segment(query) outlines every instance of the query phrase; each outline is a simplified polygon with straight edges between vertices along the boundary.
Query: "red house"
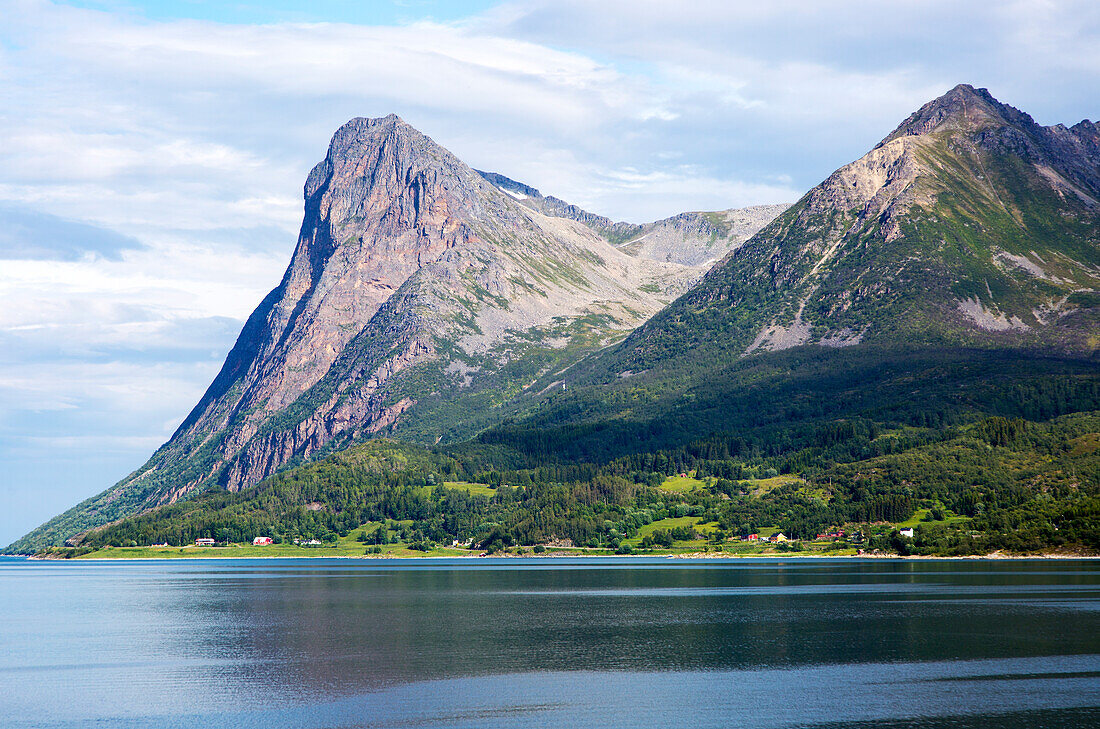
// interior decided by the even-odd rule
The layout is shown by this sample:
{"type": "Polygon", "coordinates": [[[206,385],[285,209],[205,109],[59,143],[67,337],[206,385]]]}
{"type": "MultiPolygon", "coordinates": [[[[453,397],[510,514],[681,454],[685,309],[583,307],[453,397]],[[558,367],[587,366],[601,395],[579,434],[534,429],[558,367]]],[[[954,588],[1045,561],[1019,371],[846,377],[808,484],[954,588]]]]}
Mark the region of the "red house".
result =
{"type": "Polygon", "coordinates": [[[750,534],[744,539],[747,541],[757,541],[760,539],[759,534],[755,533],[751,534],[750,534]]]}
{"type": "Polygon", "coordinates": [[[252,543],[254,547],[255,546],[267,546],[273,544],[273,538],[265,536],[261,536],[259,537],[255,537],[252,543]]]}

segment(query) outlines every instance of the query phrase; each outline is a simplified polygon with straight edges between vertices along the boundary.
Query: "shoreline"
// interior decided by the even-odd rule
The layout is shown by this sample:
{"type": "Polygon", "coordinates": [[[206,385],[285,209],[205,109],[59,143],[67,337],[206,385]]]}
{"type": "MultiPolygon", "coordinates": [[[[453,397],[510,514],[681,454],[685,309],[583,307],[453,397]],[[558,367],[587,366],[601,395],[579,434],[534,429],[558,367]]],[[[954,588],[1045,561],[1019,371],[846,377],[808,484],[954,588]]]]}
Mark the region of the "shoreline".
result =
{"type": "Polygon", "coordinates": [[[951,556],[878,554],[843,555],[787,553],[781,554],[732,554],[695,552],[674,554],[529,554],[522,555],[506,554],[425,555],[419,556],[357,555],[308,555],[236,556],[130,557],[126,556],[65,558],[61,557],[39,557],[32,555],[2,555],[6,557],[21,557],[28,561],[53,562],[144,562],[218,560],[318,560],[329,559],[395,562],[402,561],[430,561],[491,559],[500,560],[590,559],[594,560],[623,559],[712,561],[724,561],[748,559],[767,560],[782,560],[801,559],[929,561],[1033,561],[1100,560],[1100,554],[1088,555],[1059,553],[1025,554],[1010,554],[998,552],[982,555],[951,556]]]}

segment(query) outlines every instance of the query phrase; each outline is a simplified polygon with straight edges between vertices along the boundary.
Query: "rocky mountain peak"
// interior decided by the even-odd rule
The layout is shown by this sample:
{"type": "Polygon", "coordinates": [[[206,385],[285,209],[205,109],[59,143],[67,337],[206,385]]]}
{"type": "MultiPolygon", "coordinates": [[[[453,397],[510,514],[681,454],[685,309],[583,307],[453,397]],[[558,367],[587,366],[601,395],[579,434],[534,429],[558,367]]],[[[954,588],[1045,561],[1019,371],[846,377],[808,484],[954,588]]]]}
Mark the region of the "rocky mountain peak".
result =
{"type": "Polygon", "coordinates": [[[1001,126],[1006,124],[1034,126],[1035,122],[1030,116],[998,101],[984,88],[975,88],[968,84],[959,84],[941,96],[925,104],[912,114],[881,142],[879,147],[901,137],[923,135],[945,128],[972,129],[990,126],[1001,126]]]}
{"type": "Polygon", "coordinates": [[[1100,191],[1100,128],[1087,119],[1070,127],[1060,124],[1048,127],[1038,124],[1030,115],[994,98],[987,89],[960,84],[943,95],[927,103],[911,115],[878,145],[875,150],[891,147],[891,143],[901,139],[945,134],[968,148],[1014,156],[1059,176],[1072,187],[1076,186],[1094,195],[1100,191]]]}
{"type": "Polygon", "coordinates": [[[379,233],[400,234],[430,219],[464,214],[480,217],[478,194],[482,188],[482,179],[448,151],[395,115],[376,119],[356,118],[343,125],[333,136],[325,159],[312,169],[305,186],[307,225],[310,212],[315,212],[317,217],[342,224],[351,223],[372,227],[379,233]]]}
{"type": "Polygon", "coordinates": [[[40,531],[49,538],[97,526],[130,511],[172,502],[207,486],[244,489],[292,462],[384,431],[427,442],[466,437],[498,419],[515,398],[536,398],[541,388],[529,392],[539,378],[566,370],[584,356],[618,340],[691,285],[701,272],[697,267],[633,258],[596,232],[578,209],[572,218],[559,214],[570,206],[495,175],[489,180],[395,115],[350,120],[335,132],[323,160],[310,171],[304,187],[304,215],[297,246],[282,281],[253,311],[215,381],[169,441],[143,467],[91,501],[65,513],[40,531]]]}

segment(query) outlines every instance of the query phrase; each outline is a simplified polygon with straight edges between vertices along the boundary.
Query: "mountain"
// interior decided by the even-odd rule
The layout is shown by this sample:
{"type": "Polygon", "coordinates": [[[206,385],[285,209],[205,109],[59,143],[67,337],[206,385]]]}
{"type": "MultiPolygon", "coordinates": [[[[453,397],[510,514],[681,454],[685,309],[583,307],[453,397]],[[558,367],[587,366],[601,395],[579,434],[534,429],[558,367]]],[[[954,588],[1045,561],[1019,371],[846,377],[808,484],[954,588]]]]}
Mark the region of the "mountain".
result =
{"type": "Polygon", "coordinates": [[[724,432],[759,441],[765,452],[783,452],[826,421],[865,417],[885,427],[942,427],[992,415],[1037,420],[1099,407],[1100,275],[1100,138],[1093,122],[1045,127],[981,89],[960,85],[922,107],[860,159],[843,166],[711,269],[697,285],[614,347],[593,354],[573,369],[570,391],[552,394],[537,412],[479,437],[530,456],[553,442],[560,461],[607,459],[673,447],[724,432]]]}
{"type": "Polygon", "coordinates": [[[672,217],[646,224],[619,222],[589,212],[552,196],[544,196],[536,189],[496,173],[478,171],[482,176],[524,205],[548,215],[576,220],[595,230],[622,251],[636,257],[657,261],[694,266],[707,266],[742,244],[790,206],[786,204],[762,205],[708,212],[685,212],[672,217]]]}
{"type": "Polygon", "coordinates": [[[745,354],[780,350],[804,344],[838,347],[860,343],[921,342],[958,346],[1026,347],[1091,355],[1100,343],[1097,315],[1100,309],[1100,138],[1097,126],[1086,120],[1071,128],[1038,126],[1028,115],[995,100],[986,90],[960,85],[918,110],[862,158],[840,168],[704,278],[698,286],[643,329],[626,345],[640,366],[667,341],[711,337],[712,325],[722,328],[721,345],[745,354]]]}
{"type": "Polygon", "coordinates": [[[643,226],[635,224],[614,221],[609,218],[595,214],[553,196],[543,196],[539,190],[498,173],[478,171],[481,176],[524,206],[552,217],[559,217],[577,221],[594,230],[610,242],[617,243],[636,234],[643,226]]]}
{"type": "Polygon", "coordinates": [[[336,131],[324,160],[311,171],[304,187],[305,213],[298,243],[283,279],[251,315],[216,379],[173,436],[145,465],[103,493],[74,507],[18,542],[17,546],[56,543],[88,528],[210,488],[242,489],[286,466],[384,431],[428,443],[466,438],[518,408],[516,399],[534,399],[543,388],[529,390],[538,377],[565,369],[588,352],[616,341],[687,289],[704,272],[699,266],[633,257],[598,235],[619,226],[503,177],[475,171],[396,116],[353,120],[336,131]]]}
{"type": "Polygon", "coordinates": [[[635,256],[652,260],[708,267],[741,245],[788,208],[787,204],[760,205],[709,212],[687,212],[642,226],[638,232],[619,245],[620,250],[635,256]]]}

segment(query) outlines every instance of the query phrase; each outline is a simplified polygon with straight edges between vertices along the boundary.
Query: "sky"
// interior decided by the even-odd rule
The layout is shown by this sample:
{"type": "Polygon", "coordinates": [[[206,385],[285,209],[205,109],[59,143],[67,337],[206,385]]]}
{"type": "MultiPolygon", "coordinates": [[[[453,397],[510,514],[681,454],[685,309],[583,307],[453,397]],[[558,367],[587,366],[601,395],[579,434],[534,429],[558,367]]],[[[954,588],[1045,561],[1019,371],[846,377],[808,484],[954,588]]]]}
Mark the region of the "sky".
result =
{"type": "Polygon", "coordinates": [[[971,3],[941,0],[814,0],[651,2],[644,0],[489,2],[274,0],[244,2],[125,0],[0,0],[0,546],[127,475],[168,438],[211,381],[250,311],[281,277],[297,238],[305,175],[322,158],[333,131],[351,117],[396,113],[478,169],[494,170],[612,218],[643,222],[682,212],[794,200],[838,167],[862,155],[917,107],[962,81],[983,87],[1047,125],[1100,117],[1100,4],[1090,0],[1024,0],[971,3]]]}

